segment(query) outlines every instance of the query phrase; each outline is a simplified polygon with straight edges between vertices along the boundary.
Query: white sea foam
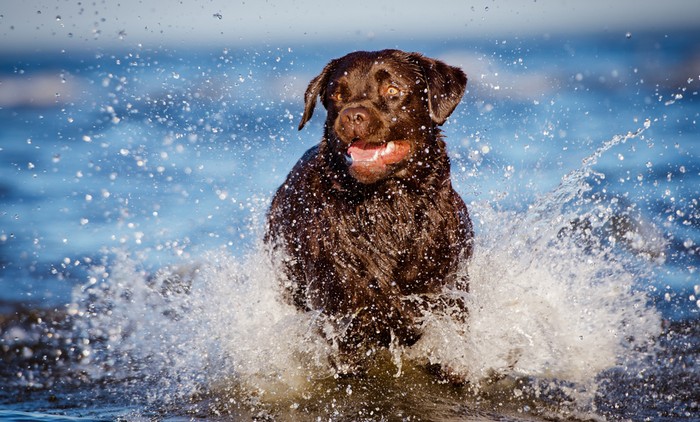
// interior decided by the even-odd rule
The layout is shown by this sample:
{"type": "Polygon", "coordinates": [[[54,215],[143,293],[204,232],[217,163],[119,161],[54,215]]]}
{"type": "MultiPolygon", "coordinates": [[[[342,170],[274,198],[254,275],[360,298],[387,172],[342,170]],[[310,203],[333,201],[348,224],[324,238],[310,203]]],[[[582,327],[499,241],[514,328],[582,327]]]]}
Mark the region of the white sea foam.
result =
{"type": "Polygon", "coordinates": [[[77,293],[72,312],[78,317],[76,327],[86,340],[83,365],[94,377],[128,378],[134,376],[156,382],[161,389],[153,392],[153,401],[170,401],[189,396],[201,390],[230,383],[241,383],[252,391],[299,388],[310,378],[330,376],[329,367],[326,362],[327,346],[311,327],[311,315],[299,313],[279,297],[278,272],[268,255],[261,250],[241,260],[217,251],[203,256],[194,263],[160,271],[152,277],[138,268],[139,260],[117,251],[110,265],[94,269],[91,281],[77,293]]]}
{"type": "Polygon", "coordinates": [[[661,330],[657,312],[648,307],[646,296],[635,288],[639,274],[633,272],[606,251],[593,253],[566,236],[557,236],[559,230],[566,230],[566,221],[552,221],[550,225],[532,226],[521,216],[484,208],[478,211],[486,222],[494,224],[495,229],[477,239],[474,256],[469,266],[470,291],[466,298],[470,314],[465,324],[438,315],[427,317],[425,335],[408,353],[414,358],[426,357],[433,363],[439,363],[476,384],[494,375],[521,375],[565,380],[573,382],[590,382],[602,371],[623,362],[626,354],[653,338],[661,330]]]}

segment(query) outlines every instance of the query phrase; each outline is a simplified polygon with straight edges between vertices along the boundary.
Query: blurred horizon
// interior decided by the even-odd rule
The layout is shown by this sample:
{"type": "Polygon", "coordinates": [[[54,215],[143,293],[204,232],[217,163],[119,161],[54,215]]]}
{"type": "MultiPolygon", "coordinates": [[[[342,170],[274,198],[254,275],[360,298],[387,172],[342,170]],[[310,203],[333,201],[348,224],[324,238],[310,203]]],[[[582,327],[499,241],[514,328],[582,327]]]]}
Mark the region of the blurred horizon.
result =
{"type": "Polygon", "coordinates": [[[196,1],[171,4],[138,0],[122,0],[118,3],[70,1],[52,2],[30,0],[22,2],[9,2],[0,7],[0,51],[25,53],[76,50],[149,48],[186,48],[228,46],[245,46],[283,43],[303,44],[384,42],[464,39],[498,37],[554,37],[561,34],[618,34],[622,37],[633,36],[635,32],[677,32],[700,28],[700,1],[650,2],[642,6],[635,0],[614,1],[592,0],[584,3],[563,1],[535,0],[527,2],[511,0],[482,0],[469,3],[456,0],[443,1],[426,8],[425,2],[381,3],[357,0],[347,7],[310,0],[300,0],[279,4],[256,2],[196,1]]]}

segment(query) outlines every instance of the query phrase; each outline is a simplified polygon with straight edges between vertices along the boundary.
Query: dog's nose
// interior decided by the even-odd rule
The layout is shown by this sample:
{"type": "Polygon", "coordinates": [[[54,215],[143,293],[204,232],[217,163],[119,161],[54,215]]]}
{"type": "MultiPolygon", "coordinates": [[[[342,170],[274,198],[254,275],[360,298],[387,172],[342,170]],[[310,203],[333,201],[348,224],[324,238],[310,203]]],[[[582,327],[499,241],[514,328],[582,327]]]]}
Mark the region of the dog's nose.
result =
{"type": "Polygon", "coordinates": [[[341,118],[343,122],[358,125],[369,121],[369,115],[367,109],[363,107],[351,107],[347,108],[341,112],[341,118]]]}

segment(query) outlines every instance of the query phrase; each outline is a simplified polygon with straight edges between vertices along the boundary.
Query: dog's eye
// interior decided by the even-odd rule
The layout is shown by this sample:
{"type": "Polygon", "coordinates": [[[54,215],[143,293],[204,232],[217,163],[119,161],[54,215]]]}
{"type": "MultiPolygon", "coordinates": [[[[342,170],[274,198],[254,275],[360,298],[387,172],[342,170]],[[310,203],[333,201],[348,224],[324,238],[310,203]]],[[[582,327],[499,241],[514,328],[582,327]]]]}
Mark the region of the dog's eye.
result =
{"type": "Polygon", "coordinates": [[[341,92],[339,91],[332,94],[331,99],[334,101],[339,102],[343,100],[343,96],[341,92]]]}
{"type": "Polygon", "coordinates": [[[387,95],[394,96],[399,95],[400,92],[398,88],[394,86],[389,86],[386,90],[387,95]]]}

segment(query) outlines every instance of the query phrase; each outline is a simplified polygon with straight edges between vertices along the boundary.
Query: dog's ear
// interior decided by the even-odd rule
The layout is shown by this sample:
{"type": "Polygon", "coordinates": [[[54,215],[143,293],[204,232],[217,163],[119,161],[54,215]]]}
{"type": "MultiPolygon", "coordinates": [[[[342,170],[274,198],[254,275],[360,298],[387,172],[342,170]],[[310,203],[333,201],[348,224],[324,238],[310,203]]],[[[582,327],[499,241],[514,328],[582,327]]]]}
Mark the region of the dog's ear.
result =
{"type": "Polygon", "coordinates": [[[311,118],[313,114],[318,96],[324,97],[329,78],[336,65],[336,61],[334,60],[326,65],[320,74],[313,79],[309,84],[305,92],[305,106],[303,115],[297,130],[301,130],[304,126],[311,118]]]}
{"type": "Polygon", "coordinates": [[[450,66],[441,61],[425,57],[418,53],[411,53],[410,57],[413,62],[418,64],[421,69],[427,85],[428,103],[431,119],[439,125],[442,125],[454,110],[460,101],[464,93],[467,82],[467,76],[462,70],[456,67],[450,66]]]}

